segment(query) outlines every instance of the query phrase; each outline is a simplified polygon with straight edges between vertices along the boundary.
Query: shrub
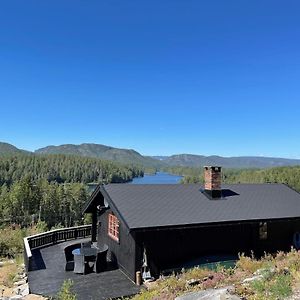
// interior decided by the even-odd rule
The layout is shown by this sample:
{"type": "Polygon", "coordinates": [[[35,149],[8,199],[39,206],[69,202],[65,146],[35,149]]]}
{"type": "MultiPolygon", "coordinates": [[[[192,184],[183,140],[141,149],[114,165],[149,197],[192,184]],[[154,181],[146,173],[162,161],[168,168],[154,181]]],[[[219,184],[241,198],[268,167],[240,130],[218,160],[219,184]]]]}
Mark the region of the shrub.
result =
{"type": "Polygon", "coordinates": [[[73,285],[73,281],[69,279],[67,280],[65,280],[57,296],[57,300],[76,300],[77,298],[76,294],[74,294],[71,290],[73,285]]]}
{"type": "Polygon", "coordinates": [[[22,229],[16,229],[14,230],[10,228],[0,229],[0,256],[3,257],[9,257],[13,258],[14,257],[18,254],[22,253],[23,249],[23,239],[26,235],[26,231],[22,229]]]}
{"type": "Polygon", "coordinates": [[[267,299],[272,300],[283,299],[291,295],[292,291],[291,282],[292,284],[292,279],[290,275],[279,274],[275,274],[272,279],[270,278],[265,278],[262,280],[257,280],[252,283],[251,286],[254,292],[253,300],[254,299],[262,300],[267,299]]]}
{"type": "Polygon", "coordinates": [[[263,264],[262,261],[257,261],[259,260],[254,259],[254,257],[251,258],[242,254],[240,256],[239,254],[239,259],[237,262],[236,266],[242,270],[247,272],[254,273],[256,270],[261,268],[263,264]]]}

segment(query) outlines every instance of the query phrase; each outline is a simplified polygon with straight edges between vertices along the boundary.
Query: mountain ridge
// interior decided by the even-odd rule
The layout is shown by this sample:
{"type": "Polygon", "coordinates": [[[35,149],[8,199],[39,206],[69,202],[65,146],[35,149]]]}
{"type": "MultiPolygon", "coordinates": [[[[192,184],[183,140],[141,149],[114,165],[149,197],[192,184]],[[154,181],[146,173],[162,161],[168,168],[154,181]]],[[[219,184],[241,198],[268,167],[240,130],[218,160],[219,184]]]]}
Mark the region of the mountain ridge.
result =
{"type": "Polygon", "coordinates": [[[218,165],[227,168],[264,168],[286,166],[300,165],[300,159],[296,159],[280,158],[272,157],[250,156],[242,156],[224,157],[216,155],[212,155],[208,156],[191,154],[176,154],[169,156],[155,156],[153,157],[171,166],[194,167],[202,167],[206,165],[218,165]]]}
{"type": "Polygon", "coordinates": [[[128,149],[118,148],[101,144],[91,143],[74,144],[50,145],[36,150],[32,152],[20,149],[8,143],[0,142],[0,156],[11,154],[58,154],[75,155],[87,157],[94,157],[106,160],[110,160],[120,162],[126,164],[135,164],[158,169],[166,167],[180,166],[183,167],[202,167],[205,165],[219,165],[225,168],[264,168],[300,165],[300,159],[294,159],[270,157],[252,156],[242,156],[224,157],[216,155],[207,156],[194,154],[176,154],[168,156],[145,156],[133,149],[128,149]]]}
{"type": "Polygon", "coordinates": [[[25,151],[27,150],[20,149],[13,145],[6,142],[0,142],[0,156],[14,154],[27,154],[32,153],[29,151],[25,151]]]}
{"type": "Polygon", "coordinates": [[[158,167],[162,164],[153,158],[141,155],[140,153],[132,149],[127,149],[117,148],[105,145],[92,143],[83,143],[78,145],[72,144],[65,144],[57,146],[48,146],[35,150],[35,154],[61,154],[78,155],[86,157],[94,157],[103,159],[108,160],[112,160],[128,164],[139,164],[147,167],[151,167],[153,166],[158,167]]]}

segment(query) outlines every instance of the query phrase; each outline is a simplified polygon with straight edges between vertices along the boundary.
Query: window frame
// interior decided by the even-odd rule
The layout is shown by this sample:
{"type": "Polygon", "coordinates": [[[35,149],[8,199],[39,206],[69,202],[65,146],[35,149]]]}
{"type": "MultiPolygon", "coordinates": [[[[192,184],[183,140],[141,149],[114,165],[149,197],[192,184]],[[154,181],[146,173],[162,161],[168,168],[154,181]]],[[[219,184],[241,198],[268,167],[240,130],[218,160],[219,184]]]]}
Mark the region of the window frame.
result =
{"type": "Polygon", "coordinates": [[[112,239],[117,242],[119,242],[119,230],[120,224],[118,219],[113,213],[109,213],[108,216],[108,236],[112,239]]]}

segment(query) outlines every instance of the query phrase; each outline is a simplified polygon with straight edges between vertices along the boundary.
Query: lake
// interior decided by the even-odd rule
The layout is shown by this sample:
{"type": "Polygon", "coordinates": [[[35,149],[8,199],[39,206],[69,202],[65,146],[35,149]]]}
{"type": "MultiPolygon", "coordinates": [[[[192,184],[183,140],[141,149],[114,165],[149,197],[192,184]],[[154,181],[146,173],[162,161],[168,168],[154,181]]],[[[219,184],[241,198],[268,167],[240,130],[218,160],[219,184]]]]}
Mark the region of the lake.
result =
{"type": "MultiPolygon", "coordinates": [[[[183,176],[169,174],[169,173],[162,172],[158,172],[155,174],[146,174],[142,177],[135,178],[130,182],[127,184],[178,184],[183,176]]],[[[91,183],[87,185],[89,194],[91,194],[97,186],[99,184],[91,183]]]]}
{"type": "Polygon", "coordinates": [[[128,184],[175,184],[179,183],[182,177],[183,176],[175,175],[163,172],[158,172],[155,174],[145,174],[144,177],[141,177],[135,178],[128,184]]]}

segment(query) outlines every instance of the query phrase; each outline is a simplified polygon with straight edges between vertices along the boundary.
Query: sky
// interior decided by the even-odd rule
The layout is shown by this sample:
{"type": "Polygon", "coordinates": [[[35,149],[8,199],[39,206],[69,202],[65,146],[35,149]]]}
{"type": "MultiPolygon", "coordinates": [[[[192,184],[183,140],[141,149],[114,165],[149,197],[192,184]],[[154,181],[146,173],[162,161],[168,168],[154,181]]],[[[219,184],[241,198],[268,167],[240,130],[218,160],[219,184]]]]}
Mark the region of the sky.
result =
{"type": "Polygon", "coordinates": [[[201,1],[197,0],[101,0],[34,0],[3,0],[0,6],[0,140],[30,151],[49,145],[95,143],[136,150],[145,155],[165,155],[188,153],[207,155],[240,156],[249,155],[300,158],[300,32],[300,1],[252,0],[201,1]]]}

